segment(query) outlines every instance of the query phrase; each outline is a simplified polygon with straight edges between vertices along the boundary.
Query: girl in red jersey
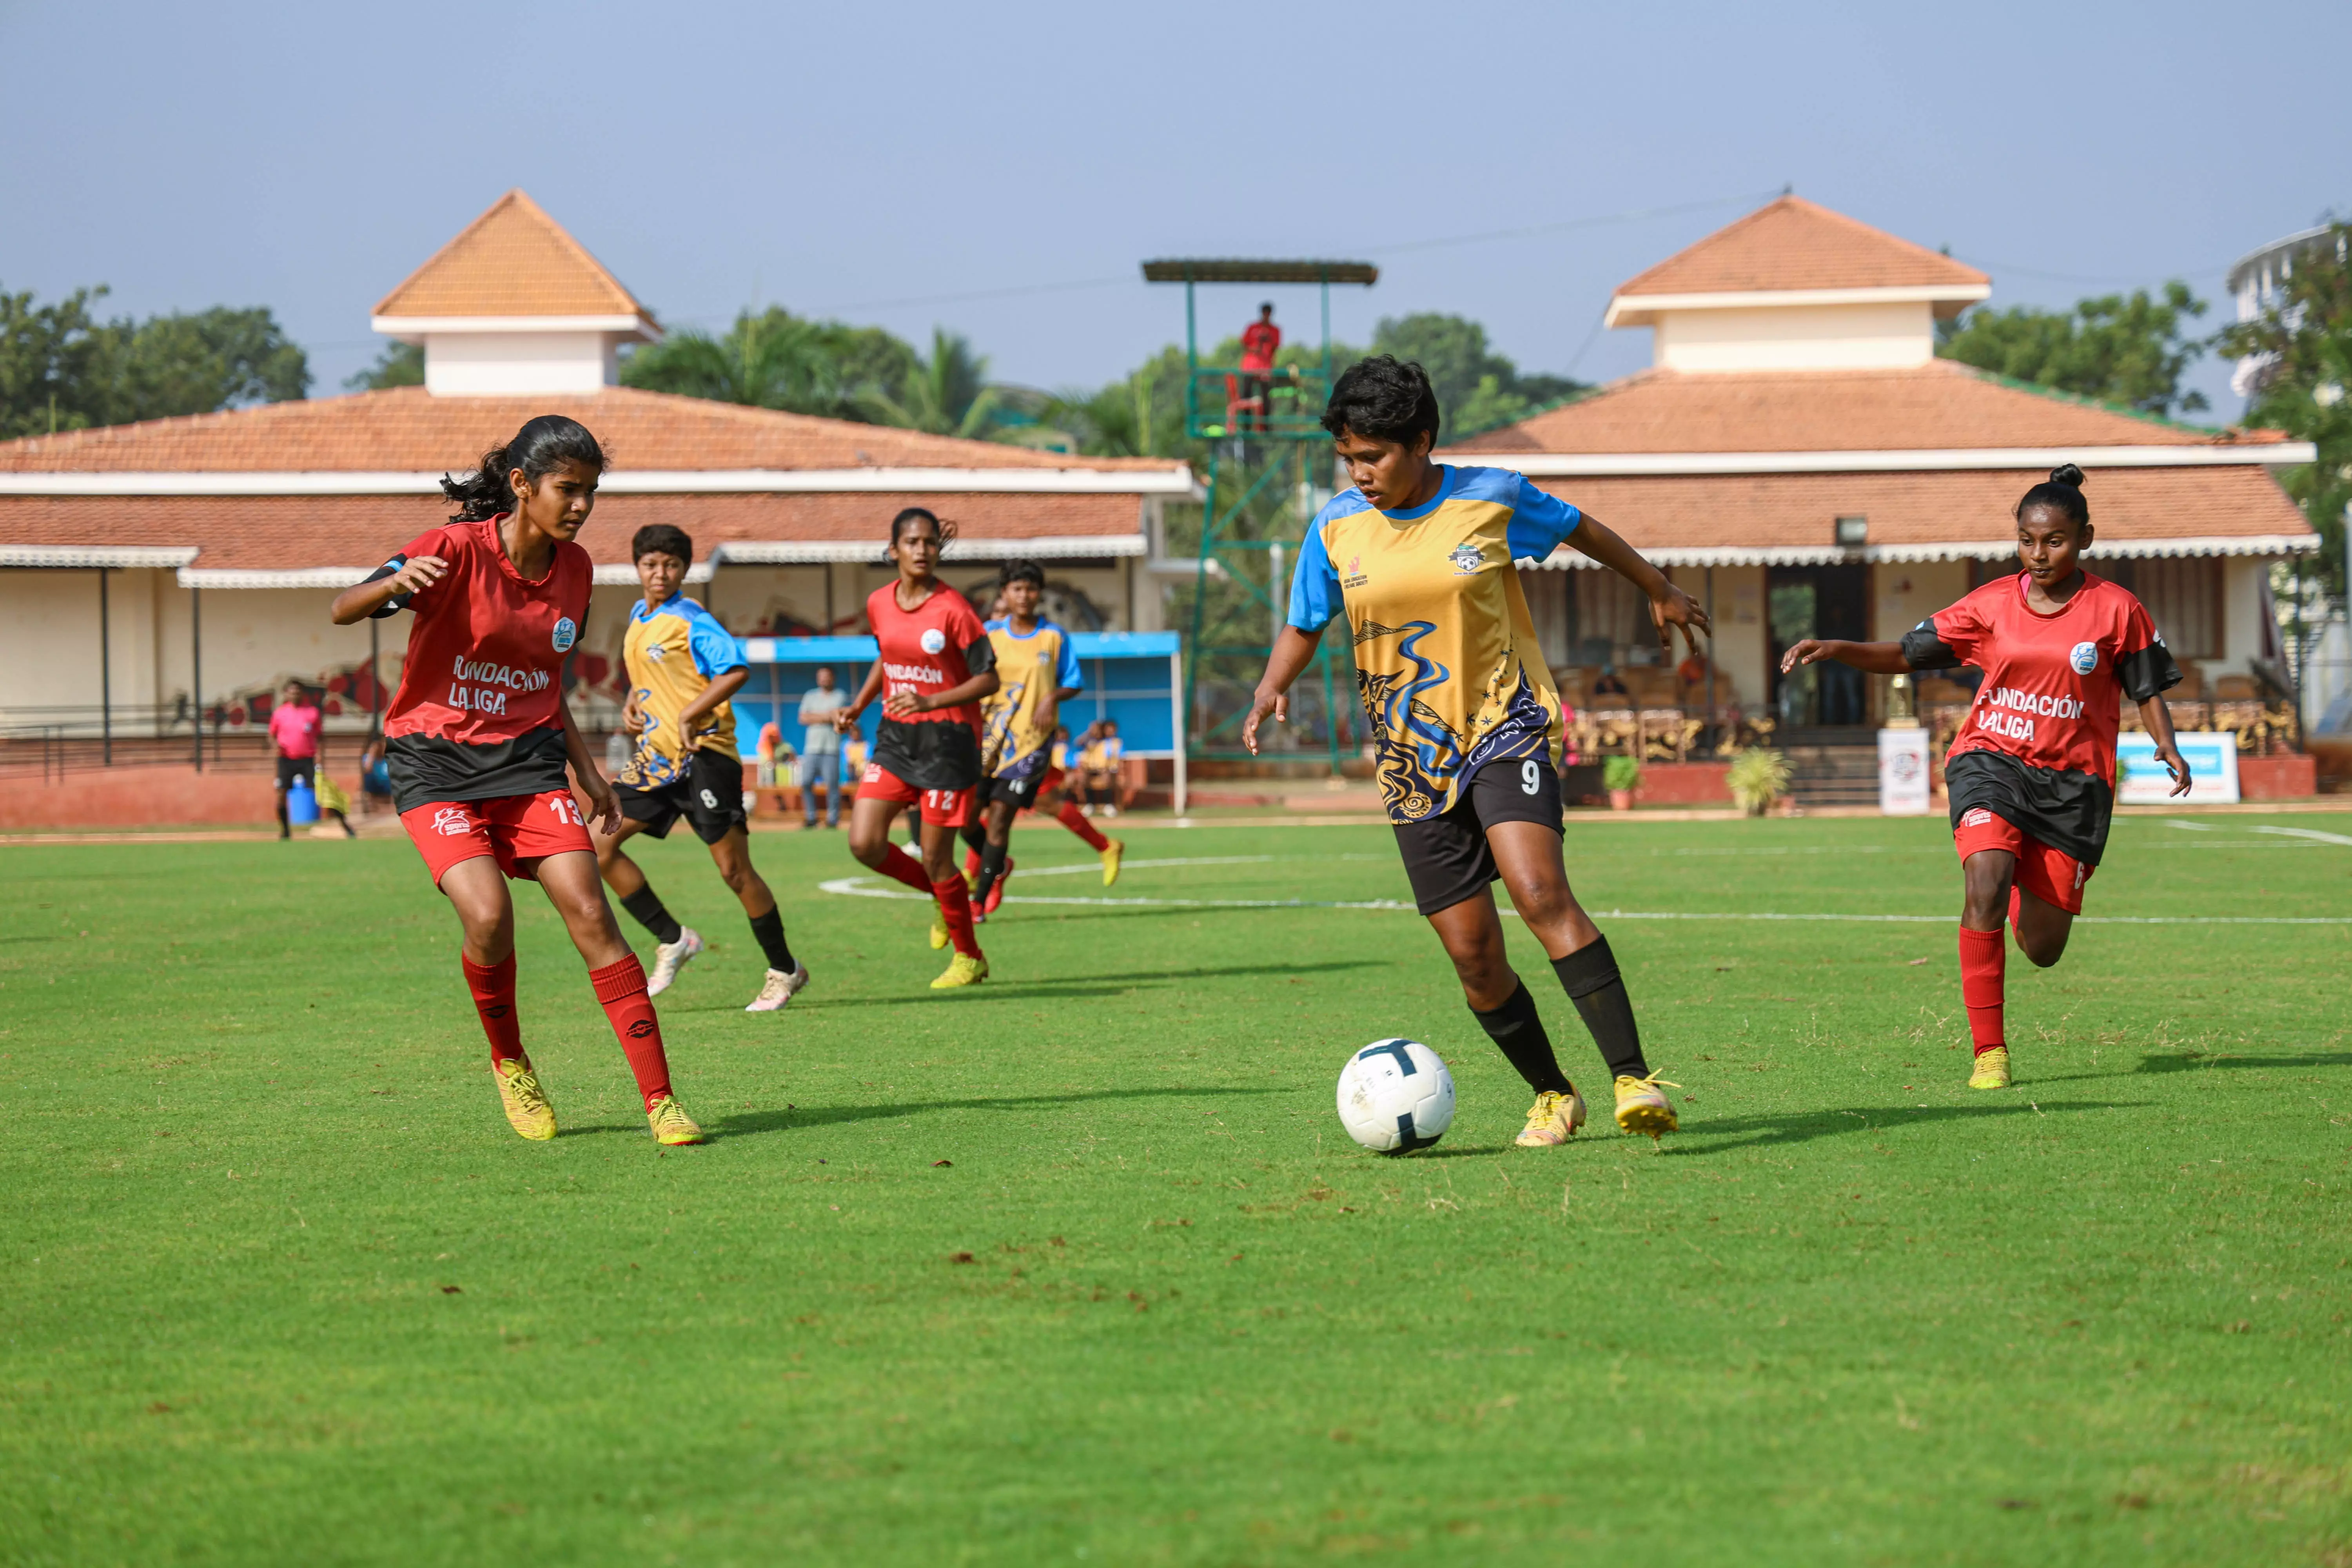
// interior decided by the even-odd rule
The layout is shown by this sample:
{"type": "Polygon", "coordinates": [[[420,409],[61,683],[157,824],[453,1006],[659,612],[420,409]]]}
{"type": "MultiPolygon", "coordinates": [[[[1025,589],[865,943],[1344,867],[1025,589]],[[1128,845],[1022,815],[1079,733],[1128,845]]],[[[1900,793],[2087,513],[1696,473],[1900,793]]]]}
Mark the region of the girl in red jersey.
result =
{"type": "Polygon", "coordinates": [[[1975,1050],[1971,1089],[2002,1089],[2012,1081],[2003,1030],[2004,917],[2027,959],[2046,969],[2062,957],[2087,882],[2101,858],[2111,822],[2121,699],[2134,700],[2180,796],[2192,787],[2161,693],[2183,678],[2141,603],[2120,585],[2081,570],[2078,558],[2094,539],[2079,468],[2067,463],[2026,493],[2015,511],[2020,574],[1987,584],[1892,644],[1805,639],[1786,651],[1782,673],[1825,658],[1885,675],[1975,665],[1984,678],[1945,763],[1951,820],[1964,873],[1965,902],[1958,937],[1962,990],[1975,1050]]]}
{"type": "Polygon", "coordinates": [[[982,778],[980,701],[999,689],[992,644],[969,601],[937,580],[935,563],[953,531],[925,508],[907,508],[893,520],[888,553],[898,568],[898,580],[869,595],[866,613],[878,642],[878,657],[851,703],[834,713],[835,727],[848,732],[864,709],[887,688],[877,739],[855,798],[849,847],[860,862],[933,897],[938,904],[931,945],[956,948],[948,969],[931,984],[940,989],[973,984],[989,977],[989,965],[976,941],[968,889],[953,860],[957,831],[974,820],[976,791],[982,778]],[[919,806],[922,858],[919,863],[889,840],[889,828],[900,809],[919,806]]]}
{"type": "Polygon", "coordinates": [[[384,719],[394,807],[463,925],[462,965],[490,1047],[495,1077],[509,1121],[527,1140],[552,1139],[556,1120],[521,1045],[516,1008],[512,904],[503,878],[538,880],[562,918],[638,1083],[655,1137],[665,1145],[702,1142],[704,1135],[672,1096],[661,1035],[640,963],[623,939],[604,898],[593,850],[565,768],[606,833],[619,826],[619,805],[584,744],[563,696],[562,671],[587,616],[593,571],[587,552],[573,542],[591,512],[604,458],[591,432],[568,417],[533,417],[510,442],[488,453],[468,479],[442,481],[458,510],[448,523],[420,535],[363,582],[337,596],[331,614],[338,626],[411,609],[415,616],[400,684],[384,719]]]}

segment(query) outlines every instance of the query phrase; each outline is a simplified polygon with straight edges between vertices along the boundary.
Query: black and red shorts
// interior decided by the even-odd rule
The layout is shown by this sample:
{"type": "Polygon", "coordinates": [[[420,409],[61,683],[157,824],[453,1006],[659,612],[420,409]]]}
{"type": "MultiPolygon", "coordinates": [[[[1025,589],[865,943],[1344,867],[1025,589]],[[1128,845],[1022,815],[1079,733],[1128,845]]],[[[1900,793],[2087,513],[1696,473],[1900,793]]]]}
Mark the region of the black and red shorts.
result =
{"type": "Polygon", "coordinates": [[[576,851],[593,854],[582,810],[568,789],[472,801],[427,803],[401,813],[401,821],[426,863],[437,888],[447,870],[465,860],[488,856],[494,858],[502,874],[515,879],[535,879],[539,862],[549,856],[576,851]]]}
{"type": "Polygon", "coordinates": [[[971,824],[982,779],[982,763],[978,738],[970,725],[958,721],[903,721],[885,718],[878,726],[876,745],[856,794],[859,799],[875,799],[919,807],[923,822],[959,828],[971,824]]]}
{"type": "Polygon", "coordinates": [[[2012,884],[2074,916],[2082,913],[2084,888],[2096,868],[2043,841],[1984,806],[1967,810],[1954,829],[1955,847],[1963,864],[1973,855],[1987,850],[2006,851],[2016,858],[2012,884]]]}

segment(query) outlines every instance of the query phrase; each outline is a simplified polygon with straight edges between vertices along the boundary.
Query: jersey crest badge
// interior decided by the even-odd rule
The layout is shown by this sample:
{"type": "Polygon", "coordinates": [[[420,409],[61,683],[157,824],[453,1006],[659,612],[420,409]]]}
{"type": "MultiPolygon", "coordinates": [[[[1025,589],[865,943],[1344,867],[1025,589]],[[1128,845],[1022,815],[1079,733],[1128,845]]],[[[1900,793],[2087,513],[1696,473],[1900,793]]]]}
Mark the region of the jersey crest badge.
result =
{"type": "Polygon", "coordinates": [[[1475,543],[1465,541],[1450,552],[1447,557],[1458,574],[1473,574],[1483,569],[1486,563],[1483,549],[1475,543]]]}
{"type": "Polygon", "coordinates": [[[943,632],[936,627],[926,628],[920,635],[919,645],[927,655],[937,655],[943,651],[946,646],[946,637],[943,632]]]}
{"type": "Polygon", "coordinates": [[[2086,675],[2094,672],[2098,661],[2098,649],[2095,642],[2084,641],[2074,645],[2070,652],[2069,658],[2071,666],[2077,673],[2086,675]]]}
{"type": "Polygon", "coordinates": [[[559,652],[568,652],[573,646],[577,633],[576,624],[568,616],[559,619],[553,628],[551,642],[554,649],[559,652]]]}

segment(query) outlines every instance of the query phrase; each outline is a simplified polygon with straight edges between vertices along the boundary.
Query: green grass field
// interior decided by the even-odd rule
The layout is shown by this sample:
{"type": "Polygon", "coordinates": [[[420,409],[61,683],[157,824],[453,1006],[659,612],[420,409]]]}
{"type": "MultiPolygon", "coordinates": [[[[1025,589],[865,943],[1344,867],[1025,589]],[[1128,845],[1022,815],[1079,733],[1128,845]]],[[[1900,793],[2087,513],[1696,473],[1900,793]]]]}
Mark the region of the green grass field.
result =
{"type": "MultiPolygon", "coordinates": [[[[1913,915],[1923,922],[1603,919],[1686,1123],[1662,1149],[1607,1131],[1551,1152],[1509,1148],[1528,1096],[1467,1016],[1442,952],[1411,910],[1237,907],[1250,900],[1402,900],[1405,884],[1383,827],[1131,829],[1125,905],[1013,903],[983,932],[998,977],[976,993],[934,994],[921,905],[819,891],[855,870],[837,834],[755,840],[815,984],[782,1017],[743,1016],[760,965],[744,923],[689,835],[644,853],[669,904],[714,943],[660,1005],[680,1093],[717,1141],[657,1152],[578,961],[534,889],[520,888],[523,1024],[566,1135],[526,1145],[501,1121],[444,907],[403,841],[0,848],[0,1558],[11,1563],[1251,1563],[1360,1558],[1471,1563],[2352,1563],[2352,925],[2211,922],[2352,915],[2352,819],[2312,816],[2121,821],[2088,912],[2192,922],[2085,924],[2054,972],[2010,960],[2015,1090],[1970,1095],[1952,947],[1959,880],[1940,821],[1574,824],[1570,874],[1595,912],[1913,915]],[[1431,1041],[1454,1065],[1462,1109],[1440,1149],[1397,1162],[1359,1152],[1337,1125],[1331,1086],[1350,1048],[1400,1032],[1431,1041]]],[[[1014,898],[1100,896],[1076,840],[1023,829],[1014,898]]],[[[1599,1061],[1529,938],[1511,935],[1572,1074],[1601,1089],[1599,1061]]]]}

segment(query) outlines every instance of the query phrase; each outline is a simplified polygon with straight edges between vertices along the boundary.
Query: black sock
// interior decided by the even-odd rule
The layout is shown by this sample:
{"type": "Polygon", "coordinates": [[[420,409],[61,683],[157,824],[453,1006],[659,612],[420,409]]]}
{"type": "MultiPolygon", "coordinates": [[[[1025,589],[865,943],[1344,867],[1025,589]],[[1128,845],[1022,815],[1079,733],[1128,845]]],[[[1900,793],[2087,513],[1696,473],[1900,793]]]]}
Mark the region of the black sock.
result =
{"type": "Polygon", "coordinates": [[[770,968],[788,975],[796,972],[797,967],[785,939],[780,908],[773,908],[763,915],[749,917],[749,922],[755,937],[764,952],[770,968]]]}
{"type": "Polygon", "coordinates": [[[1478,1022],[1521,1076],[1538,1092],[1572,1093],[1571,1082],[1561,1070],[1532,997],[1522,981],[1510,999],[1492,1011],[1472,1010],[1478,1022]]]}
{"type": "Polygon", "coordinates": [[[1552,962],[1557,975],[1592,1036],[1612,1076],[1649,1077],[1629,996],[1605,935],[1593,943],[1552,962]]]}
{"type": "Polygon", "coordinates": [[[679,941],[683,928],[668,912],[660,899],[647,884],[635,893],[620,900],[622,907],[655,936],[658,942],[667,945],[679,941]]]}
{"type": "Polygon", "coordinates": [[[960,836],[964,843],[972,850],[985,856],[987,846],[986,828],[980,823],[976,821],[967,825],[960,830],[960,836]]]}
{"type": "Polygon", "coordinates": [[[1003,845],[990,843],[984,845],[982,851],[982,860],[972,895],[974,901],[984,900],[1003,871],[1010,843],[1003,845]]]}

